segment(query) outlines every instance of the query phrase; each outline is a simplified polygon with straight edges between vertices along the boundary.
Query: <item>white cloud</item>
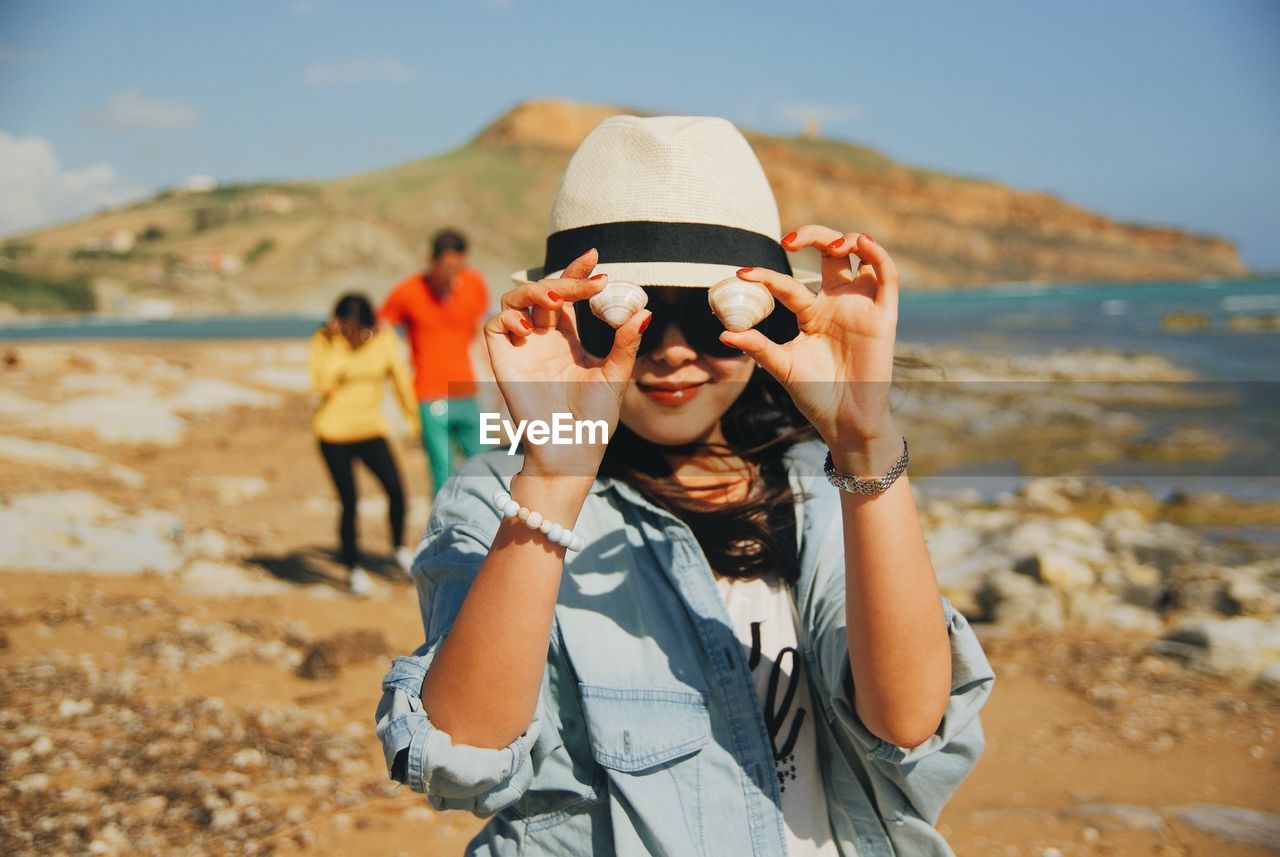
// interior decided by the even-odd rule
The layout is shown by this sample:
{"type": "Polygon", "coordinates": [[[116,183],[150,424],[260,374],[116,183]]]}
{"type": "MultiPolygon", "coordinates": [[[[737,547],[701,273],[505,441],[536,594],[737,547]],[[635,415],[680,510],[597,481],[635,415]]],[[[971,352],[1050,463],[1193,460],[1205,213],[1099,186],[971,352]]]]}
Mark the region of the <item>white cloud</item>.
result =
{"type": "Polygon", "coordinates": [[[88,124],[110,131],[132,131],[139,130],[162,131],[174,131],[189,130],[201,124],[202,116],[196,108],[183,101],[169,101],[145,98],[135,87],[116,93],[103,110],[88,114],[84,118],[88,124]]]}
{"type": "Polygon", "coordinates": [[[330,86],[371,83],[405,84],[417,79],[418,75],[416,70],[402,62],[392,59],[373,60],[363,59],[354,59],[332,63],[320,63],[309,66],[302,73],[303,82],[312,86],[330,86]]]}
{"type": "Polygon", "coordinates": [[[60,167],[49,141],[40,136],[17,137],[0,130],[0,235],[6,235],[92,212],[102,207],[119,204],[142,195],[143,189],[131,186],[121,180],[116,170],[108,164],[100,163],[76,170],[65,170],[60,167]]]}
{"type": "Polygon", "coordinates": [[[791,102],[778,105],[777,112],[781,118],[792,123],[803,124],[811,119],[816,120],[820,125],[837,124],[853,121],[862,117],[862,112],[859,108],[849,105],[828,105],[791,102]]]}

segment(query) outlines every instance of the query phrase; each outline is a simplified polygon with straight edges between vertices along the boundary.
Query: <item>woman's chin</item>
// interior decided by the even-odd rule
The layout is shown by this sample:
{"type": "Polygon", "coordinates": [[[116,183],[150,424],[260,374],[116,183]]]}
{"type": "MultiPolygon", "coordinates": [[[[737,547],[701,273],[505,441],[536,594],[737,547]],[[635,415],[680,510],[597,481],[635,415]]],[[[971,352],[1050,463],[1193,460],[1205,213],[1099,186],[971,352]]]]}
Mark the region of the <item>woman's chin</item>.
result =
{"type": "Polygon", "coordinates": [[[621,421],[636,435],[648,442],[666,446],[673,446],[694,442],[706,437],[715,425],[720,413],[699,413],[691,409],[685,412],[675,409],[655,406],[641,408],[631,414],[623,416],[621,421]]]}

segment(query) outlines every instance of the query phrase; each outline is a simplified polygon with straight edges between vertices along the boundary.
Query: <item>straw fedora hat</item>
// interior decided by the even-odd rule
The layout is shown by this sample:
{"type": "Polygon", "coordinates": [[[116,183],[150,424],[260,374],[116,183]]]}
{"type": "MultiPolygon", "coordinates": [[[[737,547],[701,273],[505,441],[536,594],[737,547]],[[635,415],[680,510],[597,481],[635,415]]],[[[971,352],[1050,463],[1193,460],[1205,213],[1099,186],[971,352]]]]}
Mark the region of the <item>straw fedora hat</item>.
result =
{"type": "Polygon", "coordinates": [[[755,266],[782,272],[810,285],[820,282],[820,273],[792,269],[780,241],[780,221],[776,201],[756,155],[741,132],[725,118],[706,116],[652,116],[614,115],[602,121],[583,140],[569,162],[552,205],[543,264],[511,274],[516,284],[560,276],[569,263],[594,246],[600,255],[595,272],[642,285],[706,287],[733,276],[740,267],[755,266]]]}

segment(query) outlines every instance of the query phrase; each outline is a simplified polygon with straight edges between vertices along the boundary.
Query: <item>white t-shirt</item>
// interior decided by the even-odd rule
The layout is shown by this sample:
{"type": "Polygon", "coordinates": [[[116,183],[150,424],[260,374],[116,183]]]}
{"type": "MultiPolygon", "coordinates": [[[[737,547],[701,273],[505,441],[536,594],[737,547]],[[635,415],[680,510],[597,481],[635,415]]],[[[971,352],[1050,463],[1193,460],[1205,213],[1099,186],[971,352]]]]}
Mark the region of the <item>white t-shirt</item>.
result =
{"type": "Polygon", "coordinates": [[[788,853],[792,857],[837,857],[838,852],[830,826],[826,796],[816,751],[815,715],[796,632],[797,618],[788,586],[775,576],[748,581],[720,577],[715,580],[738,638],[745,650],[766,723],[772,739],[788,853]]]}

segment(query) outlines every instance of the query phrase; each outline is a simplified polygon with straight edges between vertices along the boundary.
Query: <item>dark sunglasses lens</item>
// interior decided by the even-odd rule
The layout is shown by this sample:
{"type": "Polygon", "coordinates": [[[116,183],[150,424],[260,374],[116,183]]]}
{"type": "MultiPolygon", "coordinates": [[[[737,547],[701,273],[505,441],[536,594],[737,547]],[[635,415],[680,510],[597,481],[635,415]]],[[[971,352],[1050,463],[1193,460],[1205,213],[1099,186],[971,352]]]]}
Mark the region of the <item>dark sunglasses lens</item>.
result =
{"type": "MultiPolygon", "coordinates": [[[[690,289],[673,304],[664,302],[648,289],[650,299],[646,307],[653,313],[652,321],[642,337],[639,352],[640,357],[650,354],[662,340],[666,324],[674,319],[691,348],[712,357],[740,356],[742,351],[721,342],[719,337],[725,328],[711,310],[706,298],[706,289],[690,289]]],[[[612,347],[615,330],[592,313],[586,301],[575,303],[580,341],[587,352],[598,357],[605,357],[612,347]]],[[[798,326],[793,313],[777,302],[773,313],[755,327],[775,342],[784,343],[797,336],[798,326]]]]}
{"type": "Polygon", "coordinates": [[[602,358],[608,354],[612,347],[615,331],[610,325],[597,317],[591,310],[587,301],[575,301],[574,308],[579,338],[585,351],[594,356],[602,358]]]}

